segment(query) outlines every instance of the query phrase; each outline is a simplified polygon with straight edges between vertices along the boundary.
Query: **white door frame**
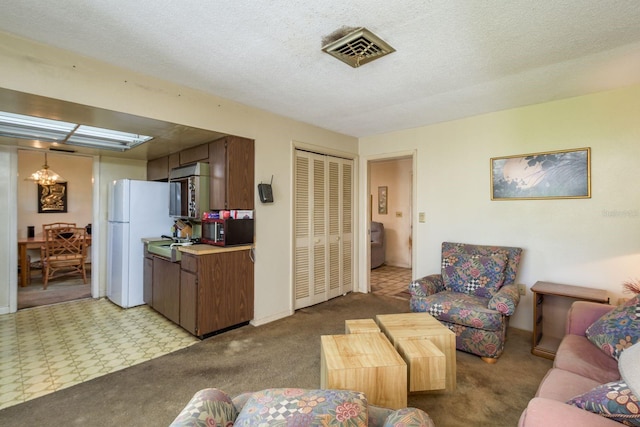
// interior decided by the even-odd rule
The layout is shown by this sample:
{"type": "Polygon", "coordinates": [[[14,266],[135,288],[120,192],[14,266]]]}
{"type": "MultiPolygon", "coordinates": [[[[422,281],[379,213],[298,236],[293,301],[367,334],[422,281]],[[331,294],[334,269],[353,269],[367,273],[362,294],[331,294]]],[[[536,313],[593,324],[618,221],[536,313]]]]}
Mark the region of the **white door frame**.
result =
{"type": "Polygon", "coordinates": [[[361,186],[359,190],[360,197],[359,224],[360,247],[359,256],[359,282],[358,291],[365,293],[371,292],[370,285],[370,221],[371,215],[370,190],[370,163],[374,161],[401,159],[412,158],[412,165],[411,224],[412,249],[411,253],[412,275],[413,280],[417,260],[415,248],[417,244],[416,228],[417,215],[416,211],[417,199],[417,183],[416,179],[417,175],[417,155],[416,150],[412,150],[372,155],[360,158],[360,180],[361,186]]]}

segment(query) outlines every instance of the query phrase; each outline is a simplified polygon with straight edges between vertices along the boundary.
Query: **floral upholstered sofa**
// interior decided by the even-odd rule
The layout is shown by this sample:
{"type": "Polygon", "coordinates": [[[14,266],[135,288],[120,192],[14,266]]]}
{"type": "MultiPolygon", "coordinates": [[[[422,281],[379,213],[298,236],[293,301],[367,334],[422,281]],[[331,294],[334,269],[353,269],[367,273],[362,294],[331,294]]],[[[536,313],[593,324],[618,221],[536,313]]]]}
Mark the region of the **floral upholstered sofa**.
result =
{"type": "Polygon", "coordinates": [[[407,408],[395,410],[368,405],[365,395],[361,392],[329,389],[323,390],[292,388],[275,388],[254,392],[245,393],[232,397],[223,391],[215,388],[209,388],[198,391],[172,423],[170,427],[203,426],[216,426],[220,427],[239,426],[256,426],[260,425],[301,427],[322,425],[329,426],[418,427],[434,427],[432,420],[424,411],[414,408],[407,408]]]}
{"type": "Polygon", "coordinates": [[[428,312],[456,334],[456,349],[478,355],[490,363],[495,362],[503,352],[509,316],[514,314],[520,298],[515,280],[523,249],[515,247],[476,245],[460,243],[442,242],[441,273],[427,276],[414,281],[409,286],[410,296],[410,309],[414,312],[428,312]]]}

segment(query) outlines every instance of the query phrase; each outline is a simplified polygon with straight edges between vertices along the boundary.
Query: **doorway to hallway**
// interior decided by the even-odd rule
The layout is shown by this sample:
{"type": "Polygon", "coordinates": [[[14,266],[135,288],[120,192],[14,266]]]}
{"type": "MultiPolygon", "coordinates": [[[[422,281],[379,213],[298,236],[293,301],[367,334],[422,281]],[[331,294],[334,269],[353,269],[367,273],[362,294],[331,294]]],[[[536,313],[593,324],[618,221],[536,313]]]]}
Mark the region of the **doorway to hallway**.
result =
{"type": "Polygon", "coordinates": [[[384,228],[384,235],[385,254],[383,265],[402,268],[412,270],[412,264],[413,228],[413,160],[412,156],[402,156],[402,157],[368,160],[369,217],[371,222],[380,222],[384,228]]]}

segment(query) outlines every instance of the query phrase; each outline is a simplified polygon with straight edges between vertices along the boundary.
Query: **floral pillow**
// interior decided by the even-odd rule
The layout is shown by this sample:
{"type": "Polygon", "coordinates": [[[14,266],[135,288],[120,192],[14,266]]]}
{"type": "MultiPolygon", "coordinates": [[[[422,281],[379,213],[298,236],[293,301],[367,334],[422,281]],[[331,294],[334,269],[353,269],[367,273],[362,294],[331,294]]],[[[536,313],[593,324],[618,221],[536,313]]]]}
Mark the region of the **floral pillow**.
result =
{"type": "Polygon", "coordinates": [[[505,270],[507,263],[507,257],[503,254],[495,254],[486,256],[465,254],[451,254],[443,258],[442,263],[442,273],[444,284],[447,290],[464,293],[481,297],[490,298],[498,291],[503,284],[505,279],[505,270]]]}
{"type": "Polygon", "coordinates": [[[312,390],[292,388],[285,388],[281,389],[273,388],[254,393],[247,401],[234,423],[234,427],[265,426],[291,426],[300,427],[324,425],[358,427],[366,427],[368,422],[367,407],[367,401],[365,395],[361,392],[342,390],[312,390]]]}
{"type": "Polygon", "coordinates": [[[617,360],[623,350],[640,341],[640,295],[631,299],[624,304],[607,313],[587,328],[585,335],[589,340],[607,354],[617,360]]]}
{"type": "Polygon", "coordinates": [[[617,381],[601,385],[582,395],[570,399],[567,403],[597,414],[629,426],[640,426],[640,404],[637,396],[635,396],[624,381],[617,381]]]}

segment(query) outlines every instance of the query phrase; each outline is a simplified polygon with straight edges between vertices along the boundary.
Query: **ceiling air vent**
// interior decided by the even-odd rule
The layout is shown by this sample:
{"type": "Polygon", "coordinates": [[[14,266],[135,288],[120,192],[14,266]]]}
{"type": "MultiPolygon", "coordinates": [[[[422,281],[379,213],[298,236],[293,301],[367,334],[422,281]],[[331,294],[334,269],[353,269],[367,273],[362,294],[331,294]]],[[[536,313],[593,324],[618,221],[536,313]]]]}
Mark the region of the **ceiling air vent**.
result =
{"type": "Polygon", "coordinates": [[[391,53],[395,51],[395,49],[365,28],[358,28],[341,37],[337,40],[325,45],[322,50],[351,66],[355,68],[391,53]]]}

